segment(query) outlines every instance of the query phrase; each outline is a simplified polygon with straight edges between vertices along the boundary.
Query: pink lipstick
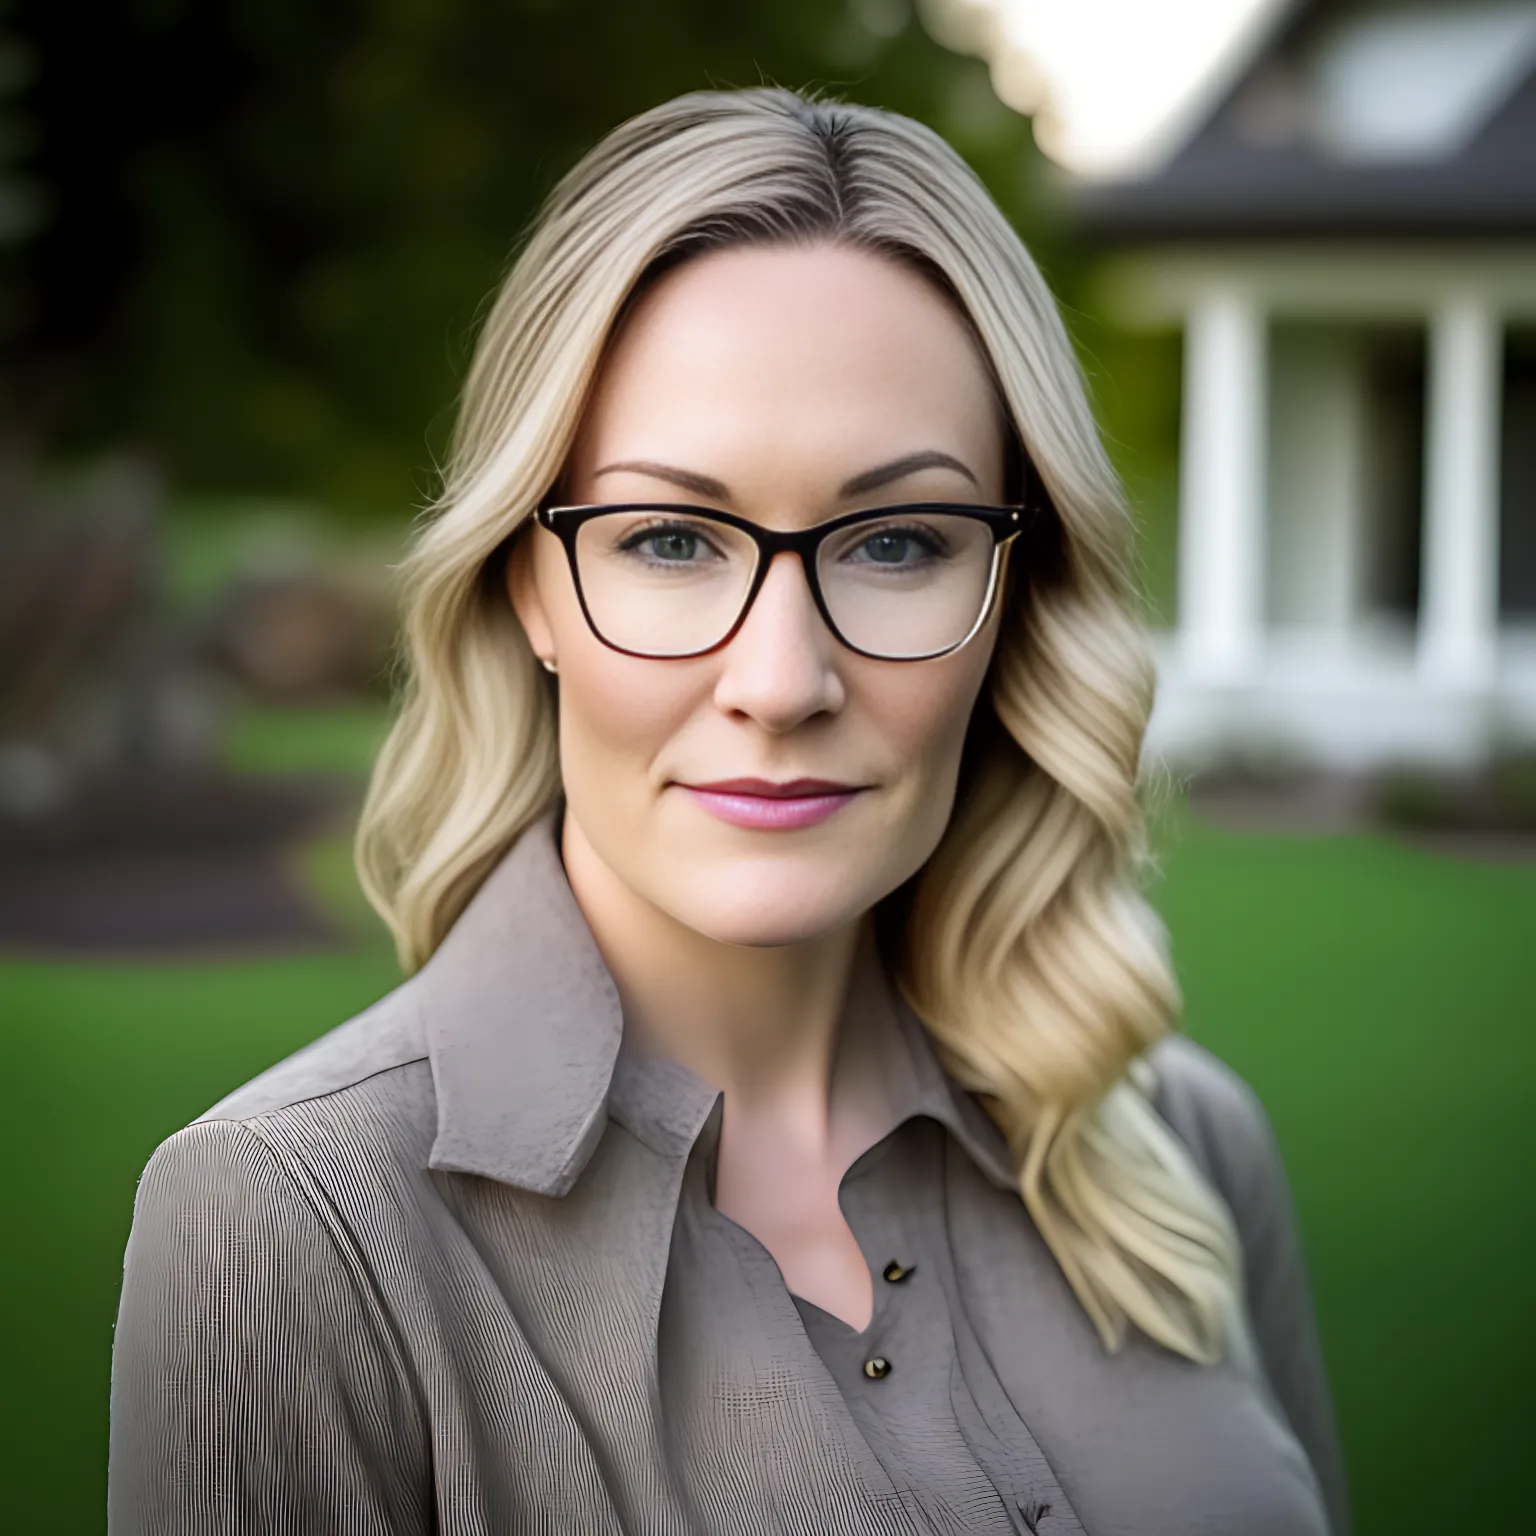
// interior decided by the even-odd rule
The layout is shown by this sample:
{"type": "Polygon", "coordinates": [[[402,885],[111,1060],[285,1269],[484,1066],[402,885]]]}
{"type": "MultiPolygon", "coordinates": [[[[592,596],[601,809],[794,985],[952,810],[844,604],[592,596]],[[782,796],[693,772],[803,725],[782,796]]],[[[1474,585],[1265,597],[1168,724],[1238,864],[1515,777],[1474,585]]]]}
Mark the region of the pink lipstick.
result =
{"type": "Polygon", "coordinates": [[[807,778],[778,783],[754,778],[742,778],[697,785],[679,785],[706,811],[729,824],[750,829],[771,830],[792,830],[812,826],[828,819],[861,792],[861,787],[807,778]]]}

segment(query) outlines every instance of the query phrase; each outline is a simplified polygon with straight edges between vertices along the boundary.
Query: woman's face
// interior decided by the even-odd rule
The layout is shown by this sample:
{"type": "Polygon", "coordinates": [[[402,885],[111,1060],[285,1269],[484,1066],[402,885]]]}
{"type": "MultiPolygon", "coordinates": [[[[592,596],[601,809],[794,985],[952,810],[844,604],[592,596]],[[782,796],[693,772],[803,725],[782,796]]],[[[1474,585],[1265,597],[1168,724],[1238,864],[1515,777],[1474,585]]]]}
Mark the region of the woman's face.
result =
{"type": "MultiPolygon", "coordinates": [[[[918,870],[938,844],[952,810],[963,739],[995,643],[996,613],[965,647],[932,661],[871,660],[842,646],[820,618],[797,556],[777,555],[740,630],[716,652],[688,659],[639,659],[606,647],[586,625],[558,537],[535,525],[518,544],[508,577],[514,604],[536,652],[558,666],[560,755],[566,799],[566,860],[710,938],[763,947],[818,938],[854,921],[918,870]],[[837,790],[809,804],[707,789],[746,779],[767,790],[810,780],[837,790]]],[[[605,356],[561,486],[569,503],[666,502],[721,508],[775,529],[800,529],[853,510],[918,500],[996,504],[1002,500],[1006,441],[999,408],[974,338],[950,302],[912,269],[867,252],[828,246],[808,248],[732,248],[698,257],[667,273],[639,300],[605,356]]]]}

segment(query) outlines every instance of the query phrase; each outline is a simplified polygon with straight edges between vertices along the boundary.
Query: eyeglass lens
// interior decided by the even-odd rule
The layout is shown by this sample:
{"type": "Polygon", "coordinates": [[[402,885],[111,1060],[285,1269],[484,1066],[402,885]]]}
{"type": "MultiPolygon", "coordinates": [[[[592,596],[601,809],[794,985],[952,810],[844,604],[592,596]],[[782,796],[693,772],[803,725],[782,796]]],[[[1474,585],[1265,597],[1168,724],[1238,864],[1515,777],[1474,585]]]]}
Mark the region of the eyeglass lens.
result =
{"type": "MultiPolygon", "coordinates": [[[[657,657],[691,655],[719,644],[736,624],[752,588],[760,551],[746,532],[706,518],[653,510],[627,510],[593,517],[580,526],[575,546],[581,584],[593,626],[609,643],[629,651],[657,657]]],[[[966,638],[980,617],[989,589],[996,543],[988,526],[976,519],[947,513],[895,511],[890,518],[854,524],[823,539],[817,554],[817,574],[834,628],[856,649],[889,659],[918,658],[954,647],[966,638]]]]}

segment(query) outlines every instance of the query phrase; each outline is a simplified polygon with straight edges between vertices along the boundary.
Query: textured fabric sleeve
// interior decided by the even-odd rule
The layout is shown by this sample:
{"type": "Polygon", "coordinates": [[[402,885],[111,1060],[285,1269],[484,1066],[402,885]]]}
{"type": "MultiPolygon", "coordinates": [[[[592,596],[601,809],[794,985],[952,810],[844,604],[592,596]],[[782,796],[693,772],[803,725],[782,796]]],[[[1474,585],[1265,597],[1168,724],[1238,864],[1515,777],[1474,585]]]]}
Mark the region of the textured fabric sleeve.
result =
{"type": "Polygon", "coordinates": [[[241,1536],[255,1532],[316,1536],[427,1532],[431,1525],[430,1465],[416,1396],[367,1277],[257,1131],[238,1121],[197,1122],[170,1137],[153,1153],[140,1182],[129,1240],[112,1364],[108,1521],[110,1536],[241,1536]]]}
{"type": "Polygon", "coordinates": [[[1246,1294],[1265,1373],[1281,1406],[1315,1470],[1327,1504],[1333,1536],[1350,1536],[1351,1526],[1345,1468],[1316,1324],[1311,1289],[1289,1182],[1267,1113],[1249,1085],[1211,1053],[1183,1038],[1168,1041],[1158,1066],[1158,1108],[1185,1140],[1234,1213],[1241,1241],[1246,1294]]]}

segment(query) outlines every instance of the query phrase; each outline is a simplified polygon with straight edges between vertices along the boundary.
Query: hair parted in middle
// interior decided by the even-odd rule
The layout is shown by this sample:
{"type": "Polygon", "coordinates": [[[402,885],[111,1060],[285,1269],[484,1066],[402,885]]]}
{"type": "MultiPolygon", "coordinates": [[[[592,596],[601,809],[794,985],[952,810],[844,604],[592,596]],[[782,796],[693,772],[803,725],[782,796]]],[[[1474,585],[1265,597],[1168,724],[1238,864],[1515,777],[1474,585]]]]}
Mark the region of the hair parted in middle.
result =
{"type": "Polygon", "coordinates": [[[1230,1213],[1150,1103],[1143,1053],[1174,1025],[1180,1002],[1162,926],[1140,890],[1148,858],[1138,772],[1155,682],[1132,576],[1133,524],[1103,450],[1073,352],[1047,285],[1005,217],[963,160],[930,129],[895,114],[770,87],[685,94],[618,126],[559,183],[538,216],[483,325],[440,495],[422,522],[404,568],[403,700],[371,781],[358,836],[358,871],[409,972],[426,962],[496,861],[560,793],[552,689],[510,607],[499,567],[508,541],[558,480],[607,343],[626,308],[659,272],[696,254],[731,246],[838,244],[881,254],[921,271],[951,298],[979,338],[1006,418],[1049,502],[1047,535],[1008,581],[993,662],[971,728],[952,819],[934,855],[882,916],[901,922],[889,963],[952,1076],[984,1104],[1012,1146],[1022,1199],[1108,1349],[1120,1348],[1129,1324],[1194,1361],[1215,1361],[1233,1341],[1240,1255],[1230,1213]]]}

